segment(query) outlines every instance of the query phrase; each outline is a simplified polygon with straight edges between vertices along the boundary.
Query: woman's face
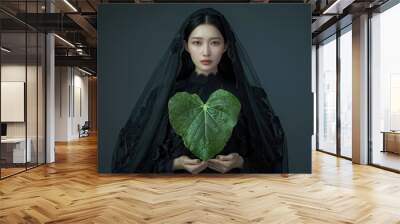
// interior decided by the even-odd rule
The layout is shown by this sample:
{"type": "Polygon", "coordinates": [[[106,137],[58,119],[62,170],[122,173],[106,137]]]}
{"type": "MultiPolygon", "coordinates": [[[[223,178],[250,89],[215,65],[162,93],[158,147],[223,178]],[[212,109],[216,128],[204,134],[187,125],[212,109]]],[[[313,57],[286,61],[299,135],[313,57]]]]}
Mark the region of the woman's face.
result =
{"type": "Polygon", "coordinates": [[[201,73],[207,75],[210,73],[216,73],[218,70],[218,65],[224,52],[226,51],[226,49],[223,36],[220,32],[215,26],[207,24],[203,24],[196,27],[191,33],[188,38],[188,42],[184,44],[186,50],[190,55],[195,67],[197,73],[201,73]]]}

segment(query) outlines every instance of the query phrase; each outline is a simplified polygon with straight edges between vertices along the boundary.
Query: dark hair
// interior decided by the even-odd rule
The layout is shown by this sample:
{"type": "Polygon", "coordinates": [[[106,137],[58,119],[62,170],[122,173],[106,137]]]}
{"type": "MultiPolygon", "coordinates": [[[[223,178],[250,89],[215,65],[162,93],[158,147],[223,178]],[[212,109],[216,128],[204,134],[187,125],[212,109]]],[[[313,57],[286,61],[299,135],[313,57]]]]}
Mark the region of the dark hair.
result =
{"type": "MultiPolygon", "coordinates": [[[[194,29],[200,25],[207,24],[212,25],[218,29],[222,35],[224,39],[225,45],[228,49],[224,53],[222,56],[218,66],[218,73],[226,79],[235,80],[234,74],[233,73],[232,62],[227,53],[230,49],[229,50],[230,43],[229,38],[231,35],[227,32],[231,32],[229,26],[226,21],[220,13],[215,10],[198,10],[191,15],[188,20],[184,29],[183,34],[183,40],[187,42],[190,35],[194,29]]],[[[179,79],[183,79],[187,77],[195,68],[189,53],[184,50],[181,56],[181,68],[179,74],[179,79]]]]}
{"type": "Polygon", "coordinates": [[[197,16],[191,19],[185,28],[184,33],[184,40],[187,41],[192,31],[198,26],[204,24],[209,24],[215,26],[221,33],[225,41],[226,41],[226,37],[225,30],[223,27],[222,22],[218,16],[204,13],[205,14],[200,14],[197,16]]]}

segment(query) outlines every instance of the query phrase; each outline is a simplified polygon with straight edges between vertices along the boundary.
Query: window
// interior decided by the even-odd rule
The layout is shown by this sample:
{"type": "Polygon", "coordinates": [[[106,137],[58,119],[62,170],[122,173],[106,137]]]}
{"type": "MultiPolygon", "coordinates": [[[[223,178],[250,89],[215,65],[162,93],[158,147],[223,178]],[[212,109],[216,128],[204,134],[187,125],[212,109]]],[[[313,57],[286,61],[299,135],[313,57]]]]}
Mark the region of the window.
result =
{"type": "Polygon", "coordinates": [[[352,158],[352,31],[350,26],[344,29],[340,37],[340,145],[340,154],[345,157],[352,158]]]}
{"type": "Polygon", "coordinates": [[[332,153],[336,153],[336,83],[336,36],[333,36],[324,43],[320,44],[318,50],[318,149],[332,153]]]}
{"type": "Polygon", "coordinates": [[[400,43],[400,32],[398,25],[400,18],[400,4],[399,4],[379,14],[374,14],[371,20],[371,70],[371,122],[372,158],[372,164],[379,165],[393,169],[400,170],[400,151],[396,151],[400,146],[400,65],[399,61],[400,43]],[[394,149],[388,149],[391,144],[394,149]]]}

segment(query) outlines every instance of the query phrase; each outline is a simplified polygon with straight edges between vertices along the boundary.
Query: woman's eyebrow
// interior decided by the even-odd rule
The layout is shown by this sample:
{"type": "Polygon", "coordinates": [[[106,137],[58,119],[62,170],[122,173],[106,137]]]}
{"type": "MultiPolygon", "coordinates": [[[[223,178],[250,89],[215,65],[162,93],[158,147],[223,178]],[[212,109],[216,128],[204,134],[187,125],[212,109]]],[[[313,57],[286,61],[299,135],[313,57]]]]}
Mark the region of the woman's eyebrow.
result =
{"type": "MultiPolygon", "coordinates": [[[[209,38],[210,40],[215,39],[223,39],[220,37],[213,37],[209,38]]],[[[205,39],[202,37],[191,37],[191,39],[205,39]]]]}

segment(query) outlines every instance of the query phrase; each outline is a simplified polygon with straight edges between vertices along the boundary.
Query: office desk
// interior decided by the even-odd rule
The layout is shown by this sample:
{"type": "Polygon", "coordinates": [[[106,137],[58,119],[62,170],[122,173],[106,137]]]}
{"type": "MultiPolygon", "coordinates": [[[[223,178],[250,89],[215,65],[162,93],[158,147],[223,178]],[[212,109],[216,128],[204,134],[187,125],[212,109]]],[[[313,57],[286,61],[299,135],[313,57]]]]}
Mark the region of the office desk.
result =
{"type": "Polygon", "coordinates": [[[400,132],[389,131],[387,132],[382,132],[383,134],[383,152],[390,152],[400,154],[400,132]]]}
{"type": "Polygon", "coordinates": [[[26,138],[28,143],[25,152],[25,138],[7,138],[5,139],[1,139],[1,157],[7,161],[5,162],[12,163],[20,163],[31,162],[31,145],[32,143],[30,138],[26,138]]]}

